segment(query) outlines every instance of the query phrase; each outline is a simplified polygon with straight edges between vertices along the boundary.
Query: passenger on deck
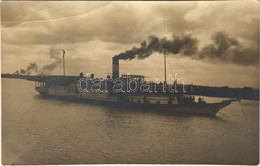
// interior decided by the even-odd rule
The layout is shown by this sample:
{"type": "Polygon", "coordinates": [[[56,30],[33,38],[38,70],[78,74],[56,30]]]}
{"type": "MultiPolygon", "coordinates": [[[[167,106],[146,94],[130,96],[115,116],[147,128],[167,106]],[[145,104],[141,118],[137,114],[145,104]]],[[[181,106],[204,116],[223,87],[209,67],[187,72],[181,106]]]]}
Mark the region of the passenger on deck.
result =
{"type": "Polygon", "coordinates": [[[180,95],[177,96],[178,104],[181,104],[181,99],[180,95]]]}
{"type": "Polygon", "coordinates": [[[200,103],[202,102],[202,98],[200,96],[198,99],[199,104],[200,103]]]}
{"type": "Polygon", "coordinates": [[[172,101],[173,99],[171,95],[168,100],[168,104],[172,104],[172,101]]]}
{"type": "Polygon", "coordinates": [[[198,102],[199,104],[206,103],[203,99],[204,98],[199,97],[198,100],[198,102]]]}
{"type": "Polygon", "coordinates": [[[143,96],[144,103],[147,103],[147,98],[144,94],[144,98],[143,96]]]}

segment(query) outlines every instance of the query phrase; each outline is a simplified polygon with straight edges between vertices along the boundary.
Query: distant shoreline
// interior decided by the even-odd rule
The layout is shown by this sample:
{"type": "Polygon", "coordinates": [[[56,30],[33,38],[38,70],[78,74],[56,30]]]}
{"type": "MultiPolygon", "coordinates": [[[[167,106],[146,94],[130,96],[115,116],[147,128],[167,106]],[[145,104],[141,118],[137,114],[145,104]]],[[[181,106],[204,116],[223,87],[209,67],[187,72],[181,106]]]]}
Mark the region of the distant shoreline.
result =
{"type": "MultiPolygon", "coordinates": [[[[238,98],[252,100],[259,100],[259,89],[255,89],[250,87],[238,88],[230,88],[226,86],[220,87],[205,86],[195,85],[185,85],[186,89],[186,93],[184,94],[191,95],[196,95],[212,97],[221,97],[234,98],[238,98]]],[[[24,79],[30,81],[35,81],[41,77],[50,77],[48,76],[37,76],[23,75],[5,74],[1,74],[1,77],[4,78],[20,79],[24,79]]],[[[68,77],[78,77],[76,76],[65,76],[68,77]]],[[[51,76],[54,77],[59,77],[57,76],[51,76]]]]}

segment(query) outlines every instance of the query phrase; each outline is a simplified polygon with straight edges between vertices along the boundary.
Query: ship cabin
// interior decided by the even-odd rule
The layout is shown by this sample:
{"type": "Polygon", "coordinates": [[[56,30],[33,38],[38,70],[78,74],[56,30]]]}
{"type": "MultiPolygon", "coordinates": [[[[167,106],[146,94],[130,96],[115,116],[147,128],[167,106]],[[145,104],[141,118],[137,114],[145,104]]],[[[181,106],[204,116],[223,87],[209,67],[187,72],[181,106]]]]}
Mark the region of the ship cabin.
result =
{"type": "Polygon", "coordinates": [[[65,93],[76,93],[78,92],[76,88],[77,82],[79,78],[78,76],[53,76],[55,75],[50,76],[40,75],[42,76],[37,76],[35,83],[35,89],[40,93],[44,94],[51,93],[61,95],[65,95],[65,93]]]}
{"type": "MultiPolygon", "coordinates": [[[[78,88],[78,82],[80,78],[84,78],[81,76],[39,76],[36,78],[35,87],[36,91],[42,94],[56,96],[74,98],[88,99],[106,101],[110,101],[114,102],[123,100],[132,103],[158,104],[186,104],[194,102],[194,98],[190,97],[183,97],[183,95],[179,93],[168,93],[170,92],[163,93],[159,91],[153,93],[145,92],[141,92],[140,87],[140,83],[145,83],[147,77],[140,75],[122,75],[120,78],[124,80],[134,80],[137,82],[138,90],[134,92],[126,93],[126,88],[124,93],[117,93],[113,92],[111,86],[108,86],[107,89],[109,91],[105,92],[103,88],[102,91],[89,91],[88,93],[80,92],[78,88]]],[[[151,85],[153,92],[156,84],[159,87],[156,83],[152,82],[151,85]]],[[[87,79],[91,82],[94,78],[87,79]]],[[[131,81],[130,84],[125,86],[132,86],[131,81]]],[[[101,84],[103,85],[104,83],[102,80],[101,84]]]]}

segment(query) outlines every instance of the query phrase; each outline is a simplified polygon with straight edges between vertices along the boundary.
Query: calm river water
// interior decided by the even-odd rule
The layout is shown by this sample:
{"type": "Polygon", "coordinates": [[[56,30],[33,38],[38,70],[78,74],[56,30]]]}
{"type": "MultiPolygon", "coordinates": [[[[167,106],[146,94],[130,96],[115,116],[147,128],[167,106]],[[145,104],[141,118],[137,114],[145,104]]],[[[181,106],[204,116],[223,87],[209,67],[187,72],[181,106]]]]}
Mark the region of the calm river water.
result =
{"type": "MultiPolygon", "coordinates": [[[[114,163],[201,163],[234,164],[258,164],[258,129],[259,123],[258,116],[258,101],[243,100],[242,105],[246,115],[246,119],[243,115],[239,102],[232,103],[231,105],[221,110],[216,117],[206,117],[183,114],[160,112],[145,110],[124,110],[110,107],[71,102],[46,98],[41,97],[34,89],[34,82],[24,80],[12,79],[2,79],[2,160],[3,164],[61,164],[114,163]]],[[[222,100],[220,99],[211,99],[212,100],[222,100]]]]}

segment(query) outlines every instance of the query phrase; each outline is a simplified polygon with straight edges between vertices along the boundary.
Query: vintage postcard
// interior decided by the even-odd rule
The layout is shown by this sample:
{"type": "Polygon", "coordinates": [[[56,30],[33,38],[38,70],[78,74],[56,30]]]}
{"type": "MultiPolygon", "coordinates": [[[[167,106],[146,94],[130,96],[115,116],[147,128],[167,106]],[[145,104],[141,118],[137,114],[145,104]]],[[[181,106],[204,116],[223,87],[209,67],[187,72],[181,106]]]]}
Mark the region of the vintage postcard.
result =
{"type": "Polygon", "coordinates": [[[259,0],[239,1],[38,1],[7,1],[1,1],[1,71],[2,147],[2,164],[7,165],[88,164],[233,164],[254,165],[259,163],[259,0]]]}

